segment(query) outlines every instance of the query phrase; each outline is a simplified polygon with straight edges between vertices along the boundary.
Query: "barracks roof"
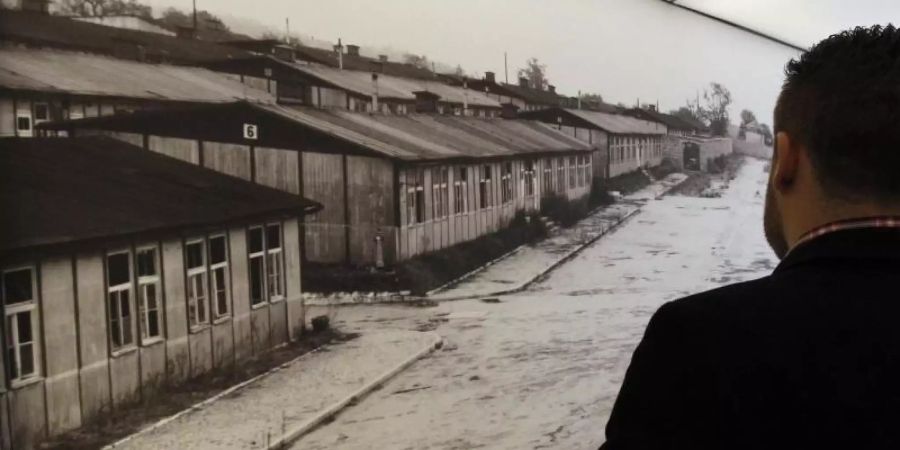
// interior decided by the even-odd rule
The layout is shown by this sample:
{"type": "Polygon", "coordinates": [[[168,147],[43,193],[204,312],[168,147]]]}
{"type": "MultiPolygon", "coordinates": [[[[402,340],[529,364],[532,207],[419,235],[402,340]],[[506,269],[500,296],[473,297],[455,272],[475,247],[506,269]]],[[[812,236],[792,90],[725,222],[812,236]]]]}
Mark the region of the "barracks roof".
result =
{"type": "Polygon", "coordinates": [[[395,115],[359,113],[341,109],[321,109],[301,106],[289,107],[279,105],[239,102],[226,105],[210,105],[162,111],[139,111],[134,113],[47,124],[42,124],[39,128],[69,130],[104,130],[152,134],[320,152],[354,152],[407,161],[465,160],[588,151],[592,148],[582,141],[535,121],[428,114],[395,115]],[[250,122],[258,127],[257,137],[251,141],[243,139],[242,126],[250,122]]]}
{"type": "Polygon", "coordinates": [[[66,93],[76,95],[103,96],[157,100],[198,102],[230,102],[242,99],[265,102],[275,100],[270,94],[247,86],[222,74],[200,68],[159,64],[149,64],[78,52],[40,49],[30,49],[12,46],[0,46],[0,88],[53,93],[66,93]]]}
{"type": "Polygon", "coordinates": [[[0,209],[12,213],[5,216],[0,234],[0,254],[40,246],[56,245],[194,227],[223,225],[247,220],[259,220],[278,214],[301,214],[318,210],[321,205],[301,197],[206,169],[105,137],[84,138],[4,138],[0,147],[0,209]]]}

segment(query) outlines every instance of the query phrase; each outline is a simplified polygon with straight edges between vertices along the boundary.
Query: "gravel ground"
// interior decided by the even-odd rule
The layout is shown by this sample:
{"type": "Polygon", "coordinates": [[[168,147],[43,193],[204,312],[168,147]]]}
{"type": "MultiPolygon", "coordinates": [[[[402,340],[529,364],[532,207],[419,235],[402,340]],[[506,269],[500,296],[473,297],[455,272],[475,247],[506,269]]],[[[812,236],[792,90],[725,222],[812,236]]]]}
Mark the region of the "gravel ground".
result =
{"type": "Polygon", "coordinates": [[[274,441],[283,431],[308,420],[324,409],[346,397],[432,343],[435,334],[395,329],[391,330],[375,330],[346,343],[325,347],[319,351],[308,354],[288,366],[213,403],[202,410],[190,412],[156,429],[136,437],[117,448],[132,449],[264,449],[267,441],[274,441]]]}
{"type": "Polygon", "coordinates": [[[546,239],[534,244],[525,246],[518,251],[514,258],[507,258],[496,263],[461,283],[429,296],[433,300],[444,300],[462,297],[470,297],[511,290],[519,287],[525,282],[539,275],[561,258],[601,235],[620,222],[622,218],[638,209],[647,201],[653,199],[686,179],[686,175],[677,173],[660,180],[612,205],[605,207],[579,222],[576,226],[561,229],[546,239]]]}
{"type": "MultiPolygon", "coordinates": [[[[445,338],[445,347],[398,376],[360,403],[342,412],[335,420],[294,443],[294,449],[469,449],[473,448],[512,449],[536,448],[593,449],[603,441],[603,429],[630,358],[651,314],[665,301],[722,284],[764,276],[778,263],[765,243],[762,230],[762,207],[765,185],[764,162],[750,159],[730,184],[712,183],[724,190],[721,198],[668,197],[647,201],[641,212],[620,228],[596,242],[528,290],[487,303],[476,299],[442,303],[433,309],[398,306],[362,306],[338,308],[333,319],[342,330],[368,332],[397,329],[434,329],[445,338]]],[[[483,292],[484,286],[462,284],[458,291],[483,292]]],[[[354,362],[353,369],[363,370],[363,364],[354,362]]],[[[483,283],[481,277],[469,283],[483,283]]]]}

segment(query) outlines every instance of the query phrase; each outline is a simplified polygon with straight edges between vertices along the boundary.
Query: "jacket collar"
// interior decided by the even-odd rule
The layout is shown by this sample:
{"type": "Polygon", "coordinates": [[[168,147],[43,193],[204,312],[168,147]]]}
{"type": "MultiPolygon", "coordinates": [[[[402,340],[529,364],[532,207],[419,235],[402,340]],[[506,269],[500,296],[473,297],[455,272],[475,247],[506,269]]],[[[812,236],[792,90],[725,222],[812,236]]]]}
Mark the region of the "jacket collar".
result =
{"type": "Polygon", "coordinates": [[[868,228],[851,228],[834,231],[808,240],[793,248],[775,269],[776,273],[808,262],[820,260],[896,260],[900,261],[900,228],[892,227],[870,227],[868,228]]]}

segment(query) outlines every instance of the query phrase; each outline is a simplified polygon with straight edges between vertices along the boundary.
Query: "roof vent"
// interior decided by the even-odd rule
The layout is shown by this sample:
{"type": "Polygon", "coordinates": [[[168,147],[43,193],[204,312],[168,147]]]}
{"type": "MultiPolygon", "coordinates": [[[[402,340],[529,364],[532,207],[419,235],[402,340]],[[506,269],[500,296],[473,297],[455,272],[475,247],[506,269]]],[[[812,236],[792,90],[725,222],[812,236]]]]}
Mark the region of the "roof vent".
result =
{"type": "Polygon", "coordinates": [[[441,96],[429,91],[416,91],[414,93],[416,100],[416,113],[438,113],[438,102],[441,96]]]}
{"type": "Polygon", "coordinates": [[[295,53],[293,48],[287,45],[277,45],[273,47],[273,55],[278,59],[283,61],[292,62],[295,60],[295,53]]]}
{"type": "Polygon", "coordinates": [[[512,103],[502,103],[501,117],[507,119],[515,119],[518,117],[518,113],[519,107],[512,103]]]}

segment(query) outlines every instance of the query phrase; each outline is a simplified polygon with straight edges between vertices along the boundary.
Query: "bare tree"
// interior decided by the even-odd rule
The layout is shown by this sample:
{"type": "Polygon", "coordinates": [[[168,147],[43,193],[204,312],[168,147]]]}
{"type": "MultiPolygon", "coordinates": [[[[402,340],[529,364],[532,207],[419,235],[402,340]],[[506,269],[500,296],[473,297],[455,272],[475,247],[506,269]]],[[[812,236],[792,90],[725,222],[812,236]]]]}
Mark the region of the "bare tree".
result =
{"type": "Polygon", "coordinates": [[[602,103],[603,103],[603,98],[601,94],[597,93],[584,93],[581,95],[581,99],[583,102],[602,103]]]}
{"type": "Polygon", "coordinates": [[[431,69],[431,63],[425,55],[419,55],[407,53],[403,55],[403,62],[414,66],[423,69],[431,69]]]}
{"type": "Polygon", "coordinates": [[[99,17],[119,15],[128,15],[148,18],[152,18],[152,9],[149,5],[145,5],[134,0],[59,0],[60,14],[66,15],[84,17],[99,17]]]}
{"type": "Polygon", "coordinates": [[[740,112],[741,118],[741,125],[745,125],[757,122],[755,115],[752,111],[745,109],[740,112]]]}
{"type": "Polygon", "coordinates": [[[694,121],[702,123],[702,120],[697,113],[695,108],[688,106],[683,106],[678,109],[669,111],[669,114],[690,121],[694,121]]]}
{"type": "MultiPolygon", "coordinates": [[[[171,28],[179,28],[177,27],[189,28],[193,28],[193,14],[186,13],[174,7],[170,7],[164,11],[160,20],[165,25],[171,28]]],[[[222,19],[204,10],[197,10],[197,28],[201,30],[210,30],[229,31],[229,29],[222,19]]]]}
{"type": "Polygon", "coordinates": [[[548,85],[548,81],[546,75],[546,65],[540,63],[537,58],[532,57],[527,60],[525,68],[518,70],[518,77],[528,79],[529,84],[532,88],[544,90],[548,85]]]}
{"type": "Polygon", "coordinates": [[[267,31],[262,34],[261,38],[264,40],[275,40],[283,42],[288,45],[294,47],[298,47],[303,45],[302,40],[295,36],[285,36],[271,31],[267,31]]]}
{"type": "Polygon", "coordinates": [[[702,95],[705,105],[698,105],[700,117],[709,123],[712,134],[716,136],[723,136],[727,135],[729,123],[729,115],[728,108],[732,102],[732,97],[730,91],[722,84],[715,82],[711,82],[709,90],[704,90],[702,95]]]}

